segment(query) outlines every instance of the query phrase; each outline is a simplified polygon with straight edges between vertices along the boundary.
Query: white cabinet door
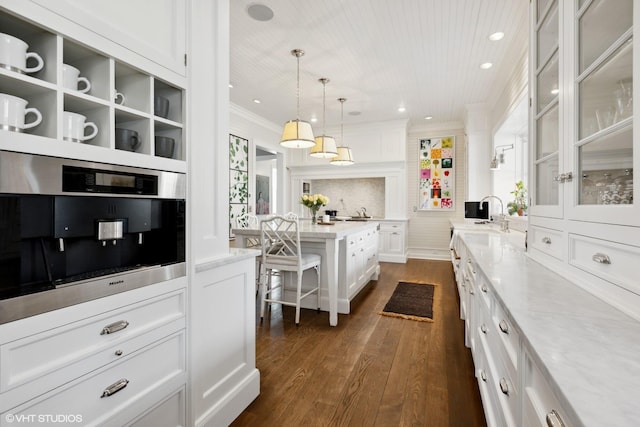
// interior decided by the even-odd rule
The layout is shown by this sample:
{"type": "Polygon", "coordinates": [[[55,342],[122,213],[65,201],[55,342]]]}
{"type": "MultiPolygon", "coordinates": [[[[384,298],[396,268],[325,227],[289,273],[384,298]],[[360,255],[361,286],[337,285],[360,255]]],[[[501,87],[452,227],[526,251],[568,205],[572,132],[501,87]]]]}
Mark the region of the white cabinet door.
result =
{"type": "MultiPolygon", "coordinates": [[[[151,2],[144,1],[112,0],[107,2],[100,0],[32,0],[36,3],[84,27],[97,34],[128,48],[154,62],[180,74],[185,76],[186,32],[186,0],[155,0],[151,2]]],[[[85,40],[87,44],[92,45],[91,40],[85,40]]]]}

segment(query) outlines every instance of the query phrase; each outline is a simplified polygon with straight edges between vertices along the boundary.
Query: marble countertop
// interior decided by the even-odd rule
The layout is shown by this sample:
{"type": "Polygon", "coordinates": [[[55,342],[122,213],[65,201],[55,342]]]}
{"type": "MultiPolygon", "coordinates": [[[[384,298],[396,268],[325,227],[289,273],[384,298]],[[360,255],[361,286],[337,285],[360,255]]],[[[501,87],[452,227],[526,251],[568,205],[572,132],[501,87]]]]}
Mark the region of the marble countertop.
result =
{"type": "MultiPolygon", "coordinates": [[[[299,222],[299,228],[301,239],[315,238],[320,239],[339,239],[348,235],[372,228],[378,227],[379,223],[375,220],[361,221],[337,221],[329,225],[313,224],[309,221],[303,220],[299,222]]],[[[233,233],[237,235],[241,235],[258,236],[260,232],[259,228],[233,228],[233,233]]]]}
{"type": "Polygon", "coordinates": [[[540,369],[551,378],[550,383],[565,409],[585,426],[637,426],[640,421],[640,406],[637,401],[640,390],[640,323],[570,282],[539,263],[528,258],[524,250],[523,232],[502,233],[488,226],[484,229],[460,225],[455,234],[462,240],[493,288],[498,299],[507,310],[540,369]]]}

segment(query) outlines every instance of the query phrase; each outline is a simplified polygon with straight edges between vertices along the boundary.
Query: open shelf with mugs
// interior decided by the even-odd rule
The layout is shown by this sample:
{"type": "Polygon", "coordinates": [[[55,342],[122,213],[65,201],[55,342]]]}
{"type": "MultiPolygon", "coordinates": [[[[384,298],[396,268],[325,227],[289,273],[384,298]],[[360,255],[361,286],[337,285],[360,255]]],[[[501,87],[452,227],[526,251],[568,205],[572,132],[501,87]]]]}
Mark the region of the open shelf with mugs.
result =
{"type": "Polygon", "coordinates": [[[11,117],[0,122],[1,133],[0,149],[29,152],[147,167],[157,166],[168,170],[185,171],[186,148],[184,142],[184,88],[165,78],[161,79],[137,66],[99,51],[80,42],[52,32],[0,10],[0,117],[11,117]]]}
{"type": "Polygon", "coordinates": [[[117,61],[114,61],[114,68],[115,84],[113,97],[112,101],[116,104],[116,108],[125,108],[151,114],[152,78],[148,75],[142,73],[135,69],[117,61]]]}
{"type": "Polygon", "coordinates": [[[147,154],[151,154],[151,145],[152,131],[149,118],[142,115],[127,111],[120,110],[116,110],[115,115],[114,147],[118,150],[147,154]]]}
{"type": "Polygon", "coordinates": [[[63,59],[61,76],[62,80],[61,84],[65,90],[83,93],[104,100],[110,100],[110,62],[108,58],[97,53],[89,49],[65,39],[63,42],[63,59]]]}
{"type": "Polygon", "coordinates": [[[36,79],[55,84],[57,80],[56,66],[57,44],[58,36],[40,28],[19,20],[8,14],[0,13],[0,43],[7,48],[0,51],[0,67],[36,79]]]}

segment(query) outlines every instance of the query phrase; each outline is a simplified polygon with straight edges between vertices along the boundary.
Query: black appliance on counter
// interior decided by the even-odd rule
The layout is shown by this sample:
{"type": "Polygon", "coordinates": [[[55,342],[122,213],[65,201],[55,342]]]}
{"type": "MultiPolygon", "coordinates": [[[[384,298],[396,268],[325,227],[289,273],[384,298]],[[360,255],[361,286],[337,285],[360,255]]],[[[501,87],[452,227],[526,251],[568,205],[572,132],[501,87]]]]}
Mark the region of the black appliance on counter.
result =
{"type": "Polygon", "coordinates": [[[488,220],[489,218],[489,202],[487,201],[482,202],[474,201],[465,201],[465,213],[464,217],[467,218],[483,219],[488,220]]]}
{"type": "Polygon", "coordinates": [[[0,324],[185,275],[185,199],[186,183],[185,174],[19,153],[0,151],[0,324]]]}

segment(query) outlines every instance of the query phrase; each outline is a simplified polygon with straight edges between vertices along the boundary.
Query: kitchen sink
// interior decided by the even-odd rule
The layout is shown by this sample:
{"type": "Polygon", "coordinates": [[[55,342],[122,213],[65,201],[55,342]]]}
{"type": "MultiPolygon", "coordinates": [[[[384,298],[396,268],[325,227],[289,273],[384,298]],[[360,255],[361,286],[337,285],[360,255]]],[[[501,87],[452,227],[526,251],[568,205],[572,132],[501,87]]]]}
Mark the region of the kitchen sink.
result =
{"type": "Polygon", "coordinates": [[[352,217],[346,220],[347,221],[359,221],[363,222],[368,221],[372,219],[372,217],[367,216],[363,217],[359,217],[355,216],[357,217],[352,217]]]}

